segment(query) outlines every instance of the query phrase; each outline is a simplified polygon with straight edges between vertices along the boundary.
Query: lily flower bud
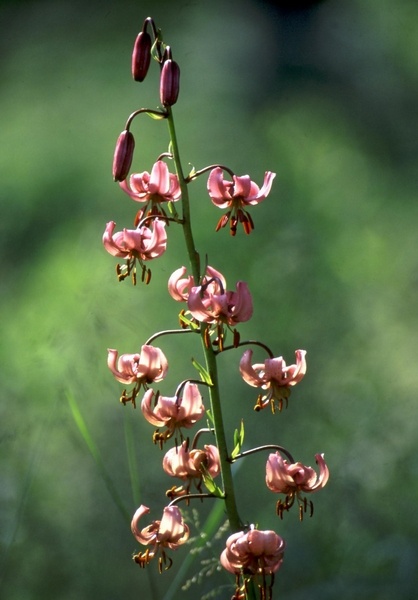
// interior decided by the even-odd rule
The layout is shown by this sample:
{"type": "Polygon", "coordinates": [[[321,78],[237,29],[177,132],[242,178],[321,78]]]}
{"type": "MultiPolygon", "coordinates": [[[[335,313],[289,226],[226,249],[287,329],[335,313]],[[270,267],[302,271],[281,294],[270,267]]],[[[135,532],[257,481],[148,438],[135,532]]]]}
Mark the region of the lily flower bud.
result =
{"type": "Polygon", "coordinates": [[[151,50],[152,42],[151,37],[147,31],[141,31],[138,35],[135,41],[132,56],[132,76],[135,81],[142,82],[146,76],[149,68],[151,56],[151,50]]]}
{"type": "Polygon", "coordinates": [[[164,62],[160,78],[160,97],[161,103],[165,106],[171,106],[175,104],[178,98],[179,90],[180,69],[178,65],[175,61],[169,59],[164,62]]]}
{"type": "Polygon", "coordinates": [[[113,167],[112,172],[114,181],[124,181],[128,174],[131,166],[135,144],[134,135],[128,130],[124,130],[119,136],[116,144],[113,161],[113,167]]]}

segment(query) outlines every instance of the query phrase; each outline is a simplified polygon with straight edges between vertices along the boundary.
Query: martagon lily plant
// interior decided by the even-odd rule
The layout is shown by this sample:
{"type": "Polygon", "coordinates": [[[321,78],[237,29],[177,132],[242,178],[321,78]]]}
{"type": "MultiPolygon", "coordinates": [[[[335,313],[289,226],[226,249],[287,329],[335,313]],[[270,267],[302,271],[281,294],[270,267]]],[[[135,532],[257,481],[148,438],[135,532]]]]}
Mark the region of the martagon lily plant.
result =
{"type": "Polygon", "coordinates": [[[159,109],[140,108],[130,115],[117,141],[113,163],[113,177],[134,208],[133,225],[115,232],[116,225],[112,220],[104,227],[103,244],[108,253],[119,260],[116,270],[119,282],[129,277],[135,285],[139,271],[142,282],[149,285],[151,277],[150,263],[166,252],[169,242],[168,225],[182,228],[186,247],[185,266],[179,266],[168,279],[168,297],[181,305],[180,313],[172,315],[180,325],[177,329],[158,331],[125,355],[114,349],[108,349],[108,366],[115,379],[124,386],[119,399],[124,404],[139,405],[144,419],[155,428],[151,441],[162,450],[161,468],[176,483],[163,495],[164,503],[160,509],[141,504],[133,515],[131,529],[140,549],[132,558],[142,568],[156,561],[160,574],[172,566],[176,548],[191,541],[190,526],[185,520],[182,507],[209,499],[223,503],[229,530],[218,564],[234,576],[231,582],[233,599],[271,599],[276,575],[285,557],[286,543],[279,533],[252,522],[253,515],[240,515],[231,466],[257,452],[267,453],[265,484],[274,495],[272,506],[280,521],[296,504],[301,522],[307,512],[312,517],[313,505],[308,496],[324,487],[330,477],[323,453],[315,454],[318,471],[295,460],[287,449],[273,443],[244,450],[244,425],[242,419],[232,441],[226,436],[217,359],[222,352],[238,352],[236,372],[248,385],[260,389],[254,404],[255,413],[270,407],[273,414],[287,406],[291,391],[306,375],[306,350],[295,349],[295,364],[289,364],[259,340],[241,340],[240,325],[253,317],[253,303],[249,285],[238,277],[230,288],[221,271],[205,263],[210,251],[198,252],[195,242],[190,211],[190,192],[197,177],[207,177],[208,200],[224,212],[213,227],[217,232],[229,225],[230,234],[235,237],[242,226],[244,235],[252,234],[255,227],[251,211],[270,194],[276,173],[266,171],[260,187],[247,175],[236,175],[231,168],[217,164],[185,173],[180,157],[172,106],[177,102],[180,89],[180,68],[152,18],[146,18],[135,42],[132,57],[132,74],[135,81],[143,83],[153,60],[160,72],[159,109]],[[202,362],[190,362],[196,370],[178,379],[172,396],[163,396],[157,387],[161,381],[174,375],[168,372],[170,359],[154,342],[167,336],[186,333],[201,342],[202,362]],[[150,171],[131,172],[136,142],[131,127],[134,120],[143,115],[167,122],[169,139],[168,150],[157,156],[150,171]],[[253,362],[253,351],[265,353],[260,362],[253,362]],[[204,416],[209,427],[198,429],[204,416]],[[203,389],[210,402],[205,406],[202,393],[203,389]]]}

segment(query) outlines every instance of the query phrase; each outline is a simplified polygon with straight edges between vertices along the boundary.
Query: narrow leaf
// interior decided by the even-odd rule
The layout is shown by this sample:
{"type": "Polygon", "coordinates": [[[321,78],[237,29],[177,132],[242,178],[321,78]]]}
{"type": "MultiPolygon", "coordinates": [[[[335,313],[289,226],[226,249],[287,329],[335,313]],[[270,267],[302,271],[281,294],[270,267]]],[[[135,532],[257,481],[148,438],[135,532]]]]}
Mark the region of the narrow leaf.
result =
{"type": "Polygon", "coordinates": [[[193,358],[192,359],[192,363],[198,372],[202,380],[206,383],[212,387],[213,383],[210,376],[208,371],[197,361],[193,358]]]}

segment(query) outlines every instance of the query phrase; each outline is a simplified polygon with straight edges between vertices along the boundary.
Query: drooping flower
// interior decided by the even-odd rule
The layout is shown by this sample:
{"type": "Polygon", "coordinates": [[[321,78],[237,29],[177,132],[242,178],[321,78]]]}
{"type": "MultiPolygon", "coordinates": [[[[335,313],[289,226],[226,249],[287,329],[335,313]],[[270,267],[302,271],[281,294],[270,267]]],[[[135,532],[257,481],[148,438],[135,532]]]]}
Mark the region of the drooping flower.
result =
{"type": "Polygon", "coordinates": [[[177,477],[183,480],[202,479],[204,474],[208,474],[213,478],[219,475],[220,471],[220,461],[218,448],[213,445],[205,445],[203,449],[189,449],[188,440],[183,440],[182,444],[168,450],[163,459],[163,468],[166,473],[173,477],[177,477]]]}
{"type": "Polygon", "coordinates": [[[290,395],[292,387],[301,381],[306,372],[306,350],[296,350],[296,364],[287,366],[282,357],[266,359],[263,364],[259,363],[251,365],[253,350],[246,350],[243,355],[240,362],[240,372],[245,382],[254,387],[261,387],[266,393],[260,394],[255,406],[255,410],[261,410],[270,404],[274,414],[275,411],[275,404],[276,400],[280,411],[283,405],[283,401],[287,401],[290,395]]]}
{"type": "Polygon", "coordinates": [[[167,239],[167,235],[165,229],[165,222],[155,218],[152,223],[152,229],[146,226],[134,230],[124,229],[121,232],[113,233],[116,225],[113,221],[107,223],[105,231],[103,235],[103,243],[106,250],[112,255],[117,257],[129,259],[134,258],[146,261],[161,256],[166,249],[167,239]]]}
{"type": "Polygon", "coordinates": [[[117,265],[117,274],[119,281],[124,280],[128,275],[132,274],[133,283],[136,284],[136,262],[138,261],[142,269],[142,280],[149,284],[151,273],[150,269],[145,267],[142,261],[148,261],[160,256],[165,252],[167,243],[167,235],[165,229],[165,222],[155,217],[152,223],[152,229],[145,225],[134,230],[123,229],[123,231],[114,234],[115,223],[112,221],[107,224],[102,240],[105,248],[111,255],[126,259],[126,264],[122,266],[117,265]]]}
{"type": "Polygon", "coordinates": [[[129,177],[129,181],[125,180],[119,183],[121,187],[134,201],[145,204],[140,212],[139,219],[148,211],[148,215],[165,215],[165,210],[161,207],[161,203],[174,202],[180,199],[181,195],[181,191],[179,181],[177,175],[169,173],[167,165],[163,161],[159,160],[153,165],[151,172],[134,173],[129,177]]]}
{"type": "Polygon", "coordinates": [[[252,298],[246,282],[240,281],[236,283],[236,291],[226,291],[224,285],[225,279],[221,280],[217,278],[212,278],[202,285],[192,287],[189,293],[187,303],[189,311],[194,318],[199,321],[209,323],[225,323],[231,326],[235,326],[238,322],[245,322],[251,318],[253,310],[252,298]]]}
{"type": "Polygon", "coordinates": [[[118,351],[114,349],[108,349],[108,358],[107,363],[115,378],[120,382],[126,385],[135,384],[134,388],[129,395],[124,391],[121,398],[121,402],[125,403],[131,401],[135,407],[135,400],[141,386],[147,387],[148,383],[158,382],[164,379],[168,369],[168,362],[163,352],[158,348],[148,345],[142,345],[140,353],[130,354],[122,354],[118,359],[118,351]]]}
{"type": "Polygon", "coordinates": [[[148,422],[157,427],[166,427],[166,431],[162,433],[157,432],[154,435],[154,441],[161,444],[174,434],[175,429],[190,428],[203,417],[205,411],[202,398],[197,385],[190,382],[186,382],[181,395],[177,395],[173,397],[167,397],[160,395],[155,396],[154,391],[150,389],[146,391],[141,403],[141,409],[144,416],[148,422]]]}
{"type": "Polygon", "coordinates": [[[180,511],[177,506],[168,506],[164,508],[162,519],[154,521],[146,527],[139,529],[139,521],[143,515],[151,512],[148,507],[141,505],[134,514],[131,524],[131,529],[133,534],[137,541],[143,545],[150,546],[145,552],[141,552],[133,556],[134,561],[142,567],[144,567],[159,553],[159,571],[170,568],[172,560],[166,556],[164,548],[175,549],[186,542],[189,536],[189,528],[184,522],[180,511]]]}
{"type": "MultiPolygon", "coordinates": [[[[323,488],[326,484],[329,478],[329,470],[325,462],[323,454],[316,454],[315,458],[319,468],[319,473],[318,475],[312,467],[303,465],[301,462],[291,463],[281,457],[280,452],[276,452],[269,455],[266,465],[266,483],[268,488],[275,493],[284,494],[286,497],[284,501],[279,500],[277,504],[277,512],[281,518],[284,510],[288,510],[294,503],[296,498],[299,505],[299,515],[301,519],[306,511],[308,503],[301,493],[313,493],[323,488]]],[[[312,502],[309,503],[312,516],[313,508],[312,502]]]]}
{"type": "Polygon", "coordinates": [[[142,345],[140,353],[130,354],[122,354],[118,359],[118,351],[114,349],[108,349],[108,366],[117,380],[122,383],[129,384],[139,382],[147,384],[153,382],[158,382],[164,379],[168,369],[168,362],[164,354],[160,349],[150,345],[142,345]]]}
{"type": "MultiPolygon", "coordinates": [[[[179,302],[187,302],[191,288],[195,286],[195,281],[192,275],[185,276],[187,271],[186,267],[183,266],[173,272],[168,281],[168,290],[173,299],[179,302]]],[[[205,273],[202,280],[202,285],[206,285],[211,279],[212,289],[214,289],[213,283],[218,281],[218,286],[216,289],[226,289],[226,282],[222,274],[211,266],[207,266],[205,273]]]]}
{"type": "Polygon", "coordinates": [[[284,540],[272,530],[259,531],[252,526],[246,534],[242,531],[233,534],[227,539],[226,547],[221,554],[220,559],[221,565],[228,571],[236,575],[237,581],[236,597],[246,597],[239,595],[244,592],[247,580],[254,578],[262,593],[262,598],[271,598],[271,588],[274,581],[273,575],[278,571],[282,563],[286,544],[284,540]],[[271,576],[269,584],[266,576],[271,576]],[[267,590],[270,590],[270,596],[266,595],[267,590]]]}
{"type": "Polygon", "coordinates": [[[227,213],[221,217],[216,228],[216,232],[230,221],[230,232],[233,237],[236,233],[238,221],[242,223],[245,233],[249,234],[255,228],[251,217],[246,208],[251,205],[256,205],[265,199],[270,192],[273,180],[276,174],[269,171],[265,173],[263,185],[260,190],[258,185],[253,182],[248,175],[240,176],[233,176],[233,181],[225,181],[222,167],[216,167],[211,172],[208,179],[207,188],[211,199],[214,205],[222,209],[227,208],[229,209],[227,213]]]}

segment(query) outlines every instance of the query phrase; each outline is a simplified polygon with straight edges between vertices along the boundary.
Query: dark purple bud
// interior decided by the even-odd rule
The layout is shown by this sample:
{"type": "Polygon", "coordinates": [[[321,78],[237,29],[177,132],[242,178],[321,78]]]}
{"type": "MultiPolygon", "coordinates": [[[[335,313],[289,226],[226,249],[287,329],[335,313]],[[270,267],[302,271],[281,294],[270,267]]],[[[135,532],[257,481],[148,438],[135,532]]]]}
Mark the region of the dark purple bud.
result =
{"type": "Polygon", "coordinates": [[[131,166],[135,144],[134,135],[128,130],[124,130],[119,136],[116,144],[113,161],[113,177],[114,181],[121,181],[125,180],[129,172],[131,166]]]}
{"type": "Polygon", "coordinates": [[[143,82],[147,74],[150,63],[152,42],[151,37],[146,31],[141,31],[138,35],[135,41],[132,57],[132,75],[135,81],[143,82]]]}
{"type": "Polygon", "coordinates": [[[175,61],[168,59],[163,64],[160,79],[160,97],[161,103],[165,106],[171,106],[175,104],[177,100],[179,92],[179,88],[180,70],[178,65],[175,61]]]}

